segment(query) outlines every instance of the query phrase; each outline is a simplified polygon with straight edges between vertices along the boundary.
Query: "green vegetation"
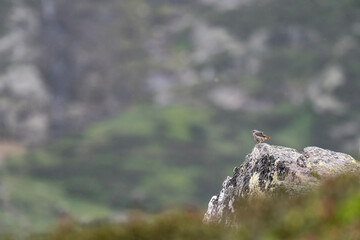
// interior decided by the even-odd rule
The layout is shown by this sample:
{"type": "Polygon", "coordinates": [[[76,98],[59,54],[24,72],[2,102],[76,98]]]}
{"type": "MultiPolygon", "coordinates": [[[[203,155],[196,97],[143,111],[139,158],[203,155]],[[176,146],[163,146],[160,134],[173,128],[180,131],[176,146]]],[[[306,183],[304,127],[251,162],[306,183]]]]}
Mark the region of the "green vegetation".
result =
{"type": "MultiPolygon", "coordinates": [[[[225,177],[232,174],[233,167],[240,164],[246,154],[251,151],[253,144],[250,133],[242,128],[253,129],[255,116],[250,114],[246,116],[223,112],[224,118],[220,118],[206,108],[193,106],[157,107],[144,105],[132,108],[118,116],[91,126],[81,135],[61,139],[44,150],[34,150],[22,157],[9,160],[4,177],[12,203],[24,215],[25,223],[35,223],[37,229],[44,228],[55,221],[60,210],[68,211],[78,219],[92,219],[113,211],[124,211],[128,209],[139,209],[147,211],[157,211],[171,207],[193,204],[205,207],[211,195],[218,192],[221,183],[225,177]],[[233,119],[237,119],[237,123],[232,125],[233,119]]],[[[278,113],[281,118],[288,118],[289,127],[282,126],[283,131],[274,137],[282,144],[292,145],[299,148],[307,142],[309,135],[304,129],[309,129],[310,116],[303,115],[297,118],[293,113],[302,114],[302,110],[282,106],[278,113]]],[[[270,115],[265,115],[259,120],[269,119],[270,115]]]]}
{"type": "MultiPolygon", "coordinates": [[[[0,217],[0,230],[20,227],[38,230],[55,223],[59,211],[68,211],[78,219],[96,218],[127,209],[138,209],[150,212],[158,212],[169,207],[184,206],[190,203],[204,207],[212,194],[218,192],[221,182],[254,146],[249,130],[256,128],[265,131],[271,138],[271,143],[301,149],[309,144],[345,152],[358,140],[360,95],[359,0],[336,1],[288,0],[255,1],[224,12],[203,5],[198,1],[187,0],[70,1],[55,1],[58,31],[43,23],[39,32],[50,38],[40,60],[33,64],[39,68],[52,100],[64,99],[63,123],[52,122],[56,117],[48,119],[53,131],[71,132],[84,122],[84,128],[75,134],[55,140],[43,149],[34,149],[22,157],[10,160],[0,180],[4,183],[11,206],[0,217]],[[212,93],[224,87],[240,90],[249,105],[237,110],[227,110],[213,103],[212,93]],[[318,110],[308,91],[316,87],[323,91],[318,97],[323,102],[333,98],[344,104],[344,112],[318,110]],[[330,90],[337,80],[329,77],[330,83],[317,79],[331,66],[339,67],[344,78],[334,90],[330,90]],[[155,104],[157,92],[164,92],[177,102],[190,104],[162,107],[155,104]],[[207,26],[200,33],[210,42],[219,37],[220,43],[206,45],[196,37],[196,29],[203,24],[207,26]],[[164,78],[166,87],[153,86],[148,81],[153,74],[164,78]],[[67,65],[60,75],[55,77],[57,57],[67,65]],[[214,52],[203,60],[195,60],[193,53],[214,52]],[[262,37],[254,37],[259,32],[265,32],[264,46],[251,46],[262,41],[262,37]],[[90,119],[103,119],[89,126],[90,119]],[[241,51],[228,50],[240,45],[241,51]],[[229,41],[231,48],[224,48],[229,41]],[[216,29],[215,34],[206,35],[216,29]]],[[[2,114],[26,125],[36,108],[2,114]]],[[[14,101],[7,101],[6,96],[12,92],[4,87],[4,109],[18,109],[20,105],[15,94],[14,101]]],[[[130,224],[119,228],[112,226],[100,226],[131,238],[130,224]]],[[[0,19],[7,17],[11,2],[7,0],[0,4],[0,19]]],[[[31,0],[30,4],[41,20],[41,2],[31,0]]],[[[8,129],[3,129],[1,136],[7,138],[13,130],[15,139],[17,128],[10,124],[8,129]]],[[[196,217],[194,231],[204,233],[206,229],[196,217]]],[[[75,230],[66,234],[78,235],[97,230],[85,228],[84,232],[75,230]]],[[[157,222],[149,225],[145,220],[148,231],[154,231],[157,222]]],[[[209,234],[216,240],[218,232],[209,234]]],[[[8,25],[3,21],[1,32],[8,25]]],[[[47,108],[60,104],[54,101],[47,108]]],[[[2,55],[14,56],[6,51],[2,55]]],[[[261,231],[265,223],[259,222],[261,231]]],[[[299,226],[304,223],[292,223],[299,226]]]]}
{"type": "Polygon", "coordinates": [[[235,206],[237,214],[237,227],[231,228],[214,223],[208,224],[202,224],[203,213],[195,208],[190,208],[182,210],[168,211],[159,215],[152,216],[133,213],[126,223],[111,223],[103,221],[80,225],[73,222],[59,223],[58,227],[50,233],[32,236],[25,239],[48,240],[72,239],[95,240],[113,240],[117,239],[136,240],[140,239],[144,240],[163,239],[169,240],[188,239],[205,240],[261,239],[360,239],[360,198],[359,177],[343,176],[339,178],[324,180],[318,190],[304,195],[290,197],[280,192],[272,197],[257,199],[252,199],[248,201],[239,201],[235,206]]]}
{"type": "Polygon", "coordinates": [[[5,191],[7,200],[3,205],[3,212],[0,216],[0,232],[14,232],[18,234],[22,234],[30,232],[44,231],[44,229],[55,224],[58,217],[62,212],[67,212],[80,221],[87,221],[91,219],[108,217],[113,212],[108,207],[93,202],[86,199],[82,199],[70,196],[63,190],[59,184],[49,183],[36,179],[17,175],[17,176],[6,175],[2,177],[2,184],[6,187],[5,191]]]}
{"type": "Polygon", "coordinates": [[[163,207],[189,203],[203,204],[207,201],[211,191],[213,192],[229,171],[223,168],[219,169],[218,165],[225,164],[231,168],[238,159],[238,143],[230,141],[223,137],[221,130],[215,127],[216,132],[211,131],[213,125],[210,113],[205,109],[180,106],[176,107],[158,107],[145,106],[130,109],[116,118],[99,123],[91,127],[81,136],[65,138],[55,143],[46,150],[33,151],[24,157],[24,161],[10,161],[8,168],[11,173],[35,177],[40,180],[45,180],[63,187],[67,193],[78,198],[89,199],[118,209],[131,208],[138,208],[150,210],[158,210],[163,207]]]}

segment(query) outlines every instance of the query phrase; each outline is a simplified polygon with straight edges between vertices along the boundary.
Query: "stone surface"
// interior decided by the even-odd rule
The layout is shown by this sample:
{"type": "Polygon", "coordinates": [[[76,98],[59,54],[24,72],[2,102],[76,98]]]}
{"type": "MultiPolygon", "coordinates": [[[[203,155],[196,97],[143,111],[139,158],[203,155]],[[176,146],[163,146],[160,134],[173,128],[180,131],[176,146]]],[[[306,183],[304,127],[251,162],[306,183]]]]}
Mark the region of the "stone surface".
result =
{"type": "Polygon", "coordinates": [[[281,188],[291,195],[308,191],[318,184],[320,179],[347,173],[356,173],[360,172],[360,164],[353,158],[349,155],[324,149],[317,147],[305,147],[301,153],[294,149],[262,143],[255,145],[251,153],[247,155],[244,163],[240,166],[234,168],[233,177],[227,177],[223,183],[222,188],[219,194],[211,198],[204,219],[205,222],[220,222],[228,225],[232,224],[234,209],[233,205],[236,200],[240,198],[246,198],[261,197],[271,193],[273,190],[281,188]]]}

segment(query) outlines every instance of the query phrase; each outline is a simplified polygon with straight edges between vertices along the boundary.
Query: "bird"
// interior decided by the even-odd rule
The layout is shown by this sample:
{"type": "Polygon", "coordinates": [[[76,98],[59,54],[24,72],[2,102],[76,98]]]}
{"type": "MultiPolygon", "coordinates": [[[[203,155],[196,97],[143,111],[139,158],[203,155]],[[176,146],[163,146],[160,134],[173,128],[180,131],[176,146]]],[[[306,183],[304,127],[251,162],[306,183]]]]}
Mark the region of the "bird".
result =
{"type": "Polygon", "coordinates": [[[263,132],[256,130],[252,130],[252,134],[254,138],[254,139],[257,143],[261,143],[265,141],[266,140],[270,139],[270,137],[265,135],[263,132]]]}

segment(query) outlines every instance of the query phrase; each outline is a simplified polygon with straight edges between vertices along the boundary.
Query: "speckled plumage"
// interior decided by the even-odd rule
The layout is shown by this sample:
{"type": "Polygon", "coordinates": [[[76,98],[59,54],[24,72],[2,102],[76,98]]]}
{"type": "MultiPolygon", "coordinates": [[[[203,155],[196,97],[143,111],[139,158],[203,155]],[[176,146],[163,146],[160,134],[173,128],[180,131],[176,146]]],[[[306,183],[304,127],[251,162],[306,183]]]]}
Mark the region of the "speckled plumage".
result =
{"type": "Polygon", "coordinates": [[[262,132],[257,130],[252,130],[252,132],[254,139],[257,143],[261,143],[271,138],[267,136],[262,132]]]}

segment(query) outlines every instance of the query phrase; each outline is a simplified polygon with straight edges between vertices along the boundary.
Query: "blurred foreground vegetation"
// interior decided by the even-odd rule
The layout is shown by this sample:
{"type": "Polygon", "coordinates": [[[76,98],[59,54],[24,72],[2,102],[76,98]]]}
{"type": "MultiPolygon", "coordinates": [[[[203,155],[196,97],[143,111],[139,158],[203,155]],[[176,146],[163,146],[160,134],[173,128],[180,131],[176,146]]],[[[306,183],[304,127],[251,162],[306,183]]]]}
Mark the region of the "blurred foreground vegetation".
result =
{"type": "Polygon", "coordinates": [[[258,199],[252,199],[248,202],[244,201],[236,204],[237,219],[238,225],[233,228],[226,227],[219,224],[202,224],[203,213],[196,208],[190,207],[182,210],[170,211],[154,216],[144,215],[137,213],[130,215],[127,223],[112,223],[105,221],[94,222],[86,225],[76,224],[71,221],[60,221],[57,228],[48,233],[28,237],[29,240],[36,239],[49,240],[62,239],[105,240],[109,239],[143,240],[164,239],[168,240],[187,239],[217,239],[300,239],[360,239],[360,198],[359,177],[343,176],[338,178],[323,180],[318,190],[301,196],[290,196],[280,193],[273,197],[258,199]]]}

